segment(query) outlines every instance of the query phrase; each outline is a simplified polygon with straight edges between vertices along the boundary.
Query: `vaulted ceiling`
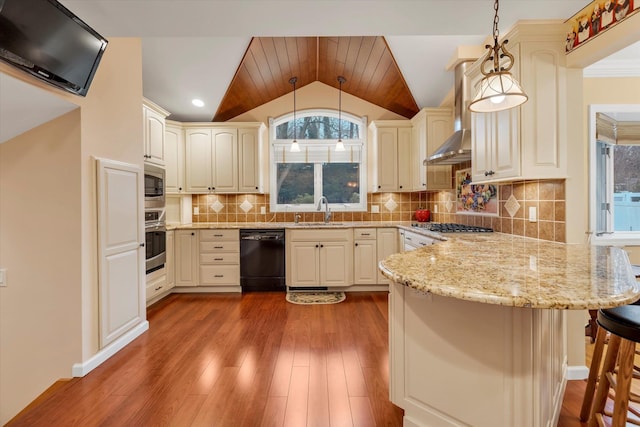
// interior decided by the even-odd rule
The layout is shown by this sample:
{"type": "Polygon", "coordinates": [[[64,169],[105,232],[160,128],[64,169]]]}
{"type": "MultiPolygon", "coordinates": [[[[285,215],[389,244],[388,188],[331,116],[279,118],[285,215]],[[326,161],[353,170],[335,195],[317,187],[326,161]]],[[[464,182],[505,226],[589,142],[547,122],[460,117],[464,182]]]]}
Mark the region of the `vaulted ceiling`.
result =
{"type": "Polygon", "coordinates": [[[297,77],[296,89],[315,81],[319,81],[335,88],[339,87],[338,76],[343,76],[346,80],[342,87],[343,91],[410,119],[418,112],[419,108],[404,79],[390,49],[383,36],[366,36],[362,37],[253,37],[232,81],[223,98],[213,119],[215,121],[226,121],[292,91],[294,87],[288,82],[293,77],[297,77]]]}

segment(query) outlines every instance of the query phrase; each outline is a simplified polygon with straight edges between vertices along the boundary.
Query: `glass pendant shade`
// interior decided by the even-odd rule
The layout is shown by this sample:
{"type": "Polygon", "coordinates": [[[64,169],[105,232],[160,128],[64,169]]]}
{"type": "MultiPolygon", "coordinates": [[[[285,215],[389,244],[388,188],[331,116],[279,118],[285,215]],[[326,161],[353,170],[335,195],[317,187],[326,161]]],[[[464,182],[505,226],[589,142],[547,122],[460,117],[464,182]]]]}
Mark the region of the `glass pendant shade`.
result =
{"type": "Polygon", "coordinates": [[[343,140],[338,140],[335,147],[335,151],[345,151],[345,147],[342,141],[343,140]]]}
{"type": "Polygon", "coordinates": [[[512,108],[520,105],[527,101],[528,97],[523,91],[519,84],[507,70],[500,72],[494,72],[484,77],[480,83],[479,89],[476,95],[470,104],[469,109],[474,112],[490,112],[499,111],[512,108]]]}
{"type": "Polygon", "coordinates": [[[298,140],[294,140],[291,144],[290,148],[290,152],[300,152],[300,147],[298,142],[296,141],[298,140]]]}

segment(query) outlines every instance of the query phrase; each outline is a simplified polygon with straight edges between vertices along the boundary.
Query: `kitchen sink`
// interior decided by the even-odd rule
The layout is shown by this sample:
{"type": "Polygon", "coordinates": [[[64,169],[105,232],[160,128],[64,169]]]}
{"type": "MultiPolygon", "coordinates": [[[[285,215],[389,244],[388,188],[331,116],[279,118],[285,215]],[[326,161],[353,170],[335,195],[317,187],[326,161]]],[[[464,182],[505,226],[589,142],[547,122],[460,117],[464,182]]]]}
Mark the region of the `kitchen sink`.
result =
{"type": "Polygon", "coordinates": [[[301,227],[311,227],[340,226],[344,225],[344,223],[334,222],[327,222],[329,223],[321,222],[303,222],[299,223],[294,223],[294,226],[301,227]]]}

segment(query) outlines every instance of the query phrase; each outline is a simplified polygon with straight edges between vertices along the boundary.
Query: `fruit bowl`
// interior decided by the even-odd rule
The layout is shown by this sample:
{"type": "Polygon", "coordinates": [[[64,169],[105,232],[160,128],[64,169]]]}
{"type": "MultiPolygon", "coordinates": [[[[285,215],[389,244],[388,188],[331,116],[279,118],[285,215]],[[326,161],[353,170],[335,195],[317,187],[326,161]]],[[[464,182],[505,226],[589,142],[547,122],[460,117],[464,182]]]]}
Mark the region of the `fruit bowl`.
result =
{"type": "Polygon", "coordinates": [[[428,222],[430,218],[430,211],[426,209],[417,209],[415,213],[415,217],[418,222],[428,222]]]}

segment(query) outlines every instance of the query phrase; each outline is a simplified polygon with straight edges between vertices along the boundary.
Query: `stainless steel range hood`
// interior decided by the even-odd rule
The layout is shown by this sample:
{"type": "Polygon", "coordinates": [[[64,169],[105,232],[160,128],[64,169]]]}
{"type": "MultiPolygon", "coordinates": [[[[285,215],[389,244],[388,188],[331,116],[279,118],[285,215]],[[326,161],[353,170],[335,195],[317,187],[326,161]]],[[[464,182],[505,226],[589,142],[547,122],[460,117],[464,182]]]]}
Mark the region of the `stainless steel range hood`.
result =
{"type": "Polygon", "coordinates": [[[432,164],[456,164],[471,160],[470,113],[467,108],[467,101],[466,97],[467,89],[467,80],[465,76],[465,72],[467,68],[473,61],[465,61],[457,65],[455,69],[454,86],[454,133],[433,153],[425,161],[425,163],[432,164]]]}

